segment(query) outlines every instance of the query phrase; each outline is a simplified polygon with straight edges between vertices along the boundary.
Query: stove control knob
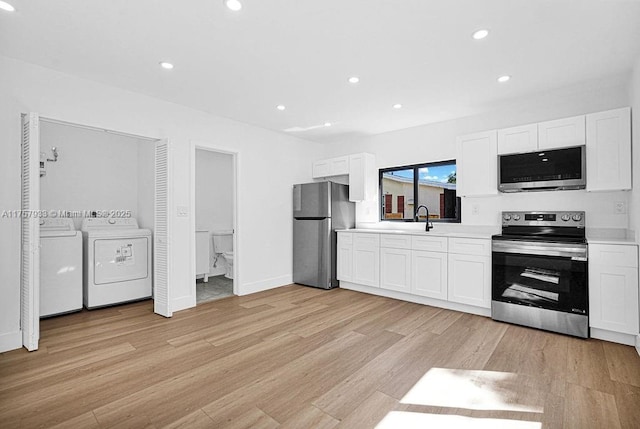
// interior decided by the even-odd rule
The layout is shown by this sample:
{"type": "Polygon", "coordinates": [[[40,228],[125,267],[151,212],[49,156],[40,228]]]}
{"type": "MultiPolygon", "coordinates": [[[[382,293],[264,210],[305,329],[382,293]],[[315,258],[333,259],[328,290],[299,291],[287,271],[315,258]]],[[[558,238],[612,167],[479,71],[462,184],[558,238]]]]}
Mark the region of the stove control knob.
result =
{"type": "Polygon", "coordinates": [[[515,221],[519,221],[521,217],[519,214],[514,214],[513,216],[513,220],[515,221]]]}
{"type": "Polygon", "coordinates": [[[571,218],[572,217],[568,214],[563,214],[561,217],[562,220],[565,221],[569,221],[571,218]]]}
{"type": "Polygon", "coordinates": [[[503,216],[503,220],[507,221],[511,220],[511,215],[507,213],[508,214],[504,214],[503,216]]]}
{"type": "Polygon", "coordinates": [[[582,220],[582,216],[579,214],[574,214],[572,217],[573,220],[577,222],[582,220]]]}

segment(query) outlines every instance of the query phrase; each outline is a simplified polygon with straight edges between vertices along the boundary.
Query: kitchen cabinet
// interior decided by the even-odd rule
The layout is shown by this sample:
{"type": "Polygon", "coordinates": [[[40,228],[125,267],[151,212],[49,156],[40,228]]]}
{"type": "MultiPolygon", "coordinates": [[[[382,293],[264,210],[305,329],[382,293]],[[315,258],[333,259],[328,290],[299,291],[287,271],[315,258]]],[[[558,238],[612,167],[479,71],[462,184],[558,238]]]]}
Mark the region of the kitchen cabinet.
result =
{"type": "Polygon", "coordinates": [[[456,147],[457,157],[456,161],[457,165],[457,196],[473,196],[492,195],[497,194],[497,130],[457,137],[456,147]]]}
{"type": "Polygon", "coordinates": [[[449,238],[448,270],[448,300],[454,302],[486,308],[491,308],[491,261],[490,252],[491,244],[490,240],[483,239],[449,238]]]}
{"type": "Polygon", "coordinates": [[[587,191],[627,190],[632,188],[631,173],[632,166],[631,147],[631,116],[629,107],[586,115],[586,127],[587,191]]]}
{"type": "Polygon", "coordinates": [[[443,252],[436,252],[413,250],[411,265],[412,269],[411,274],[411,293],[422,296],[444,300],[448,300],[447,286],[448,282],[447,263],[447,253],[443,252]]]}
{"type": "Polygon", "coordinates": [[[359,233],[355,233],[353,239],[353,282],[358,284],[375,287],[380,287],[379,277],[380,271],[380,259],[379,234],[359,233]]]}
{"type": "Polygon", "coordinates": [[[597,328],[624,334],[636,335],[640,332],[638,300],[638,249],[636,245],[613,245],[589,244],[589,323],[592,328],[597,328]]]}
{"type": "Polygon", "coordinates": [[[313,163],[312,170],[312,178],[321,178],[349,174],[349,156],[342,156],[329,159],[320,160],[313,163]]]}
{"type": "Polygon", "coordinates": [[[407,249],[388,248],[380,247],[380,287],[386,289],[410,293],[411,288],[411,271],[412,259],[411,250],[407,249]]]}
{"type": "Polygon", "coordinates": [[[585,116],[582,115],[573,117],[543,122],[538,124],[538,150],[554,149],[584,145],[585,143],[585,116]]]}
{"type": "Polygon", "coordinates": [[[378,182],[378,177],[375,162],[375,156],[367,153],[354,154],[349,156],[349,200],[355,202],[370,200],[376,197],[378,182]]]}
{"type": "Polygon", "coordinates": [[[500,154],[521,153],[537,151],[538,147],[538,124],[530,124],[504,129],[498,130],[497,139],[497,153],[500,154]]]}
{"type": "Polygon", "coordinates": [[[353,280],[353,234],[348,232],[339,232],[337,235],[337,279],[341,281],[352,282],[353,280]]]}

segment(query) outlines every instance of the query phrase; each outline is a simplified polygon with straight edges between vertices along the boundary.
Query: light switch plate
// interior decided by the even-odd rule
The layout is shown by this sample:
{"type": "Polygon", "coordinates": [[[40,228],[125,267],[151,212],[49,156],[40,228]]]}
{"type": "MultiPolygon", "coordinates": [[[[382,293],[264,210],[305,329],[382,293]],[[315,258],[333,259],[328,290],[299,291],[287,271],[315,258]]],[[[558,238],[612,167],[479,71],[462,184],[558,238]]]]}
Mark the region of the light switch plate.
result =
{"type": "Polygon", "coordinates": [[[186,206],[178,206],[177,209],[177,216],[180,217],[187,217],[189,213],[189,208],[186,206]]]}

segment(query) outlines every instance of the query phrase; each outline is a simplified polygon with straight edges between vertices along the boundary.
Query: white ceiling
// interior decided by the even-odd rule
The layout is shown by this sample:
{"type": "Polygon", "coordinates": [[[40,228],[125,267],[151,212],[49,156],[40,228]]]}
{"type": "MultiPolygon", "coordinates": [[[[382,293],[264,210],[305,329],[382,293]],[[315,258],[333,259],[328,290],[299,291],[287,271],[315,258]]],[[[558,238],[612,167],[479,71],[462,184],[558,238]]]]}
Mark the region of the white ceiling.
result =
{"type": "Polygon", "coordinates": [[[13,13],[0,12],[0,54],[191,107],[236,120],[315,141],[333,141],[361,135],[374,134],[472,114],[497,101],[627,72],[640,55],[640,0],[243,0],[243,10],[234,13],[224,7],[222,0],[55,0],[7,0],[18,9],[13,13]],[[491,30],[486,40],[474,41],[470,35],[479,27],[491,30]],[[159,68],[159,61],[171,61],[176,67],[170,71],[159,68]],[[496,83],[497,77],[506,73],[514,77],[506,84],[496,83]],[[347,80],[352,75],[360,76],[360,84],[349,84],[347,80]],[[275,108],[279,103],[287,106],[284,112],[275,108]],[[403,109],[392,109],[394,103],[402,103],[403,109]]]}

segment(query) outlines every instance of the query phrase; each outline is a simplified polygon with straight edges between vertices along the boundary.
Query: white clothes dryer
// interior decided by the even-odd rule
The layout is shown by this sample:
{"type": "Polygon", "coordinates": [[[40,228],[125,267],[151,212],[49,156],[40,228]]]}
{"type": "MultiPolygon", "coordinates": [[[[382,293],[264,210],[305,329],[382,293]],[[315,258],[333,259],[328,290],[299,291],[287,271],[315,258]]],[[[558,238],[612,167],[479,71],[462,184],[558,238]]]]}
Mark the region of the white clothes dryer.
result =
{"type": "Polygon", "coordinates": [[[139,229],[136,219],[131,218],[85,218],[81,227],[84,245],[84,306],[89,309],[148,298],[152,297],[152,271],[151,264],[152,252],[151,247],[152,243],[151,231],[147,229],[139,229]]]}
{"type": "Polygon", "coordinates": [[[82,267],[82,234],[77,231],[71,218],[46,218],[40,220],[40,317],[52,316],[81,310],[83,305],[82,267]]]}

